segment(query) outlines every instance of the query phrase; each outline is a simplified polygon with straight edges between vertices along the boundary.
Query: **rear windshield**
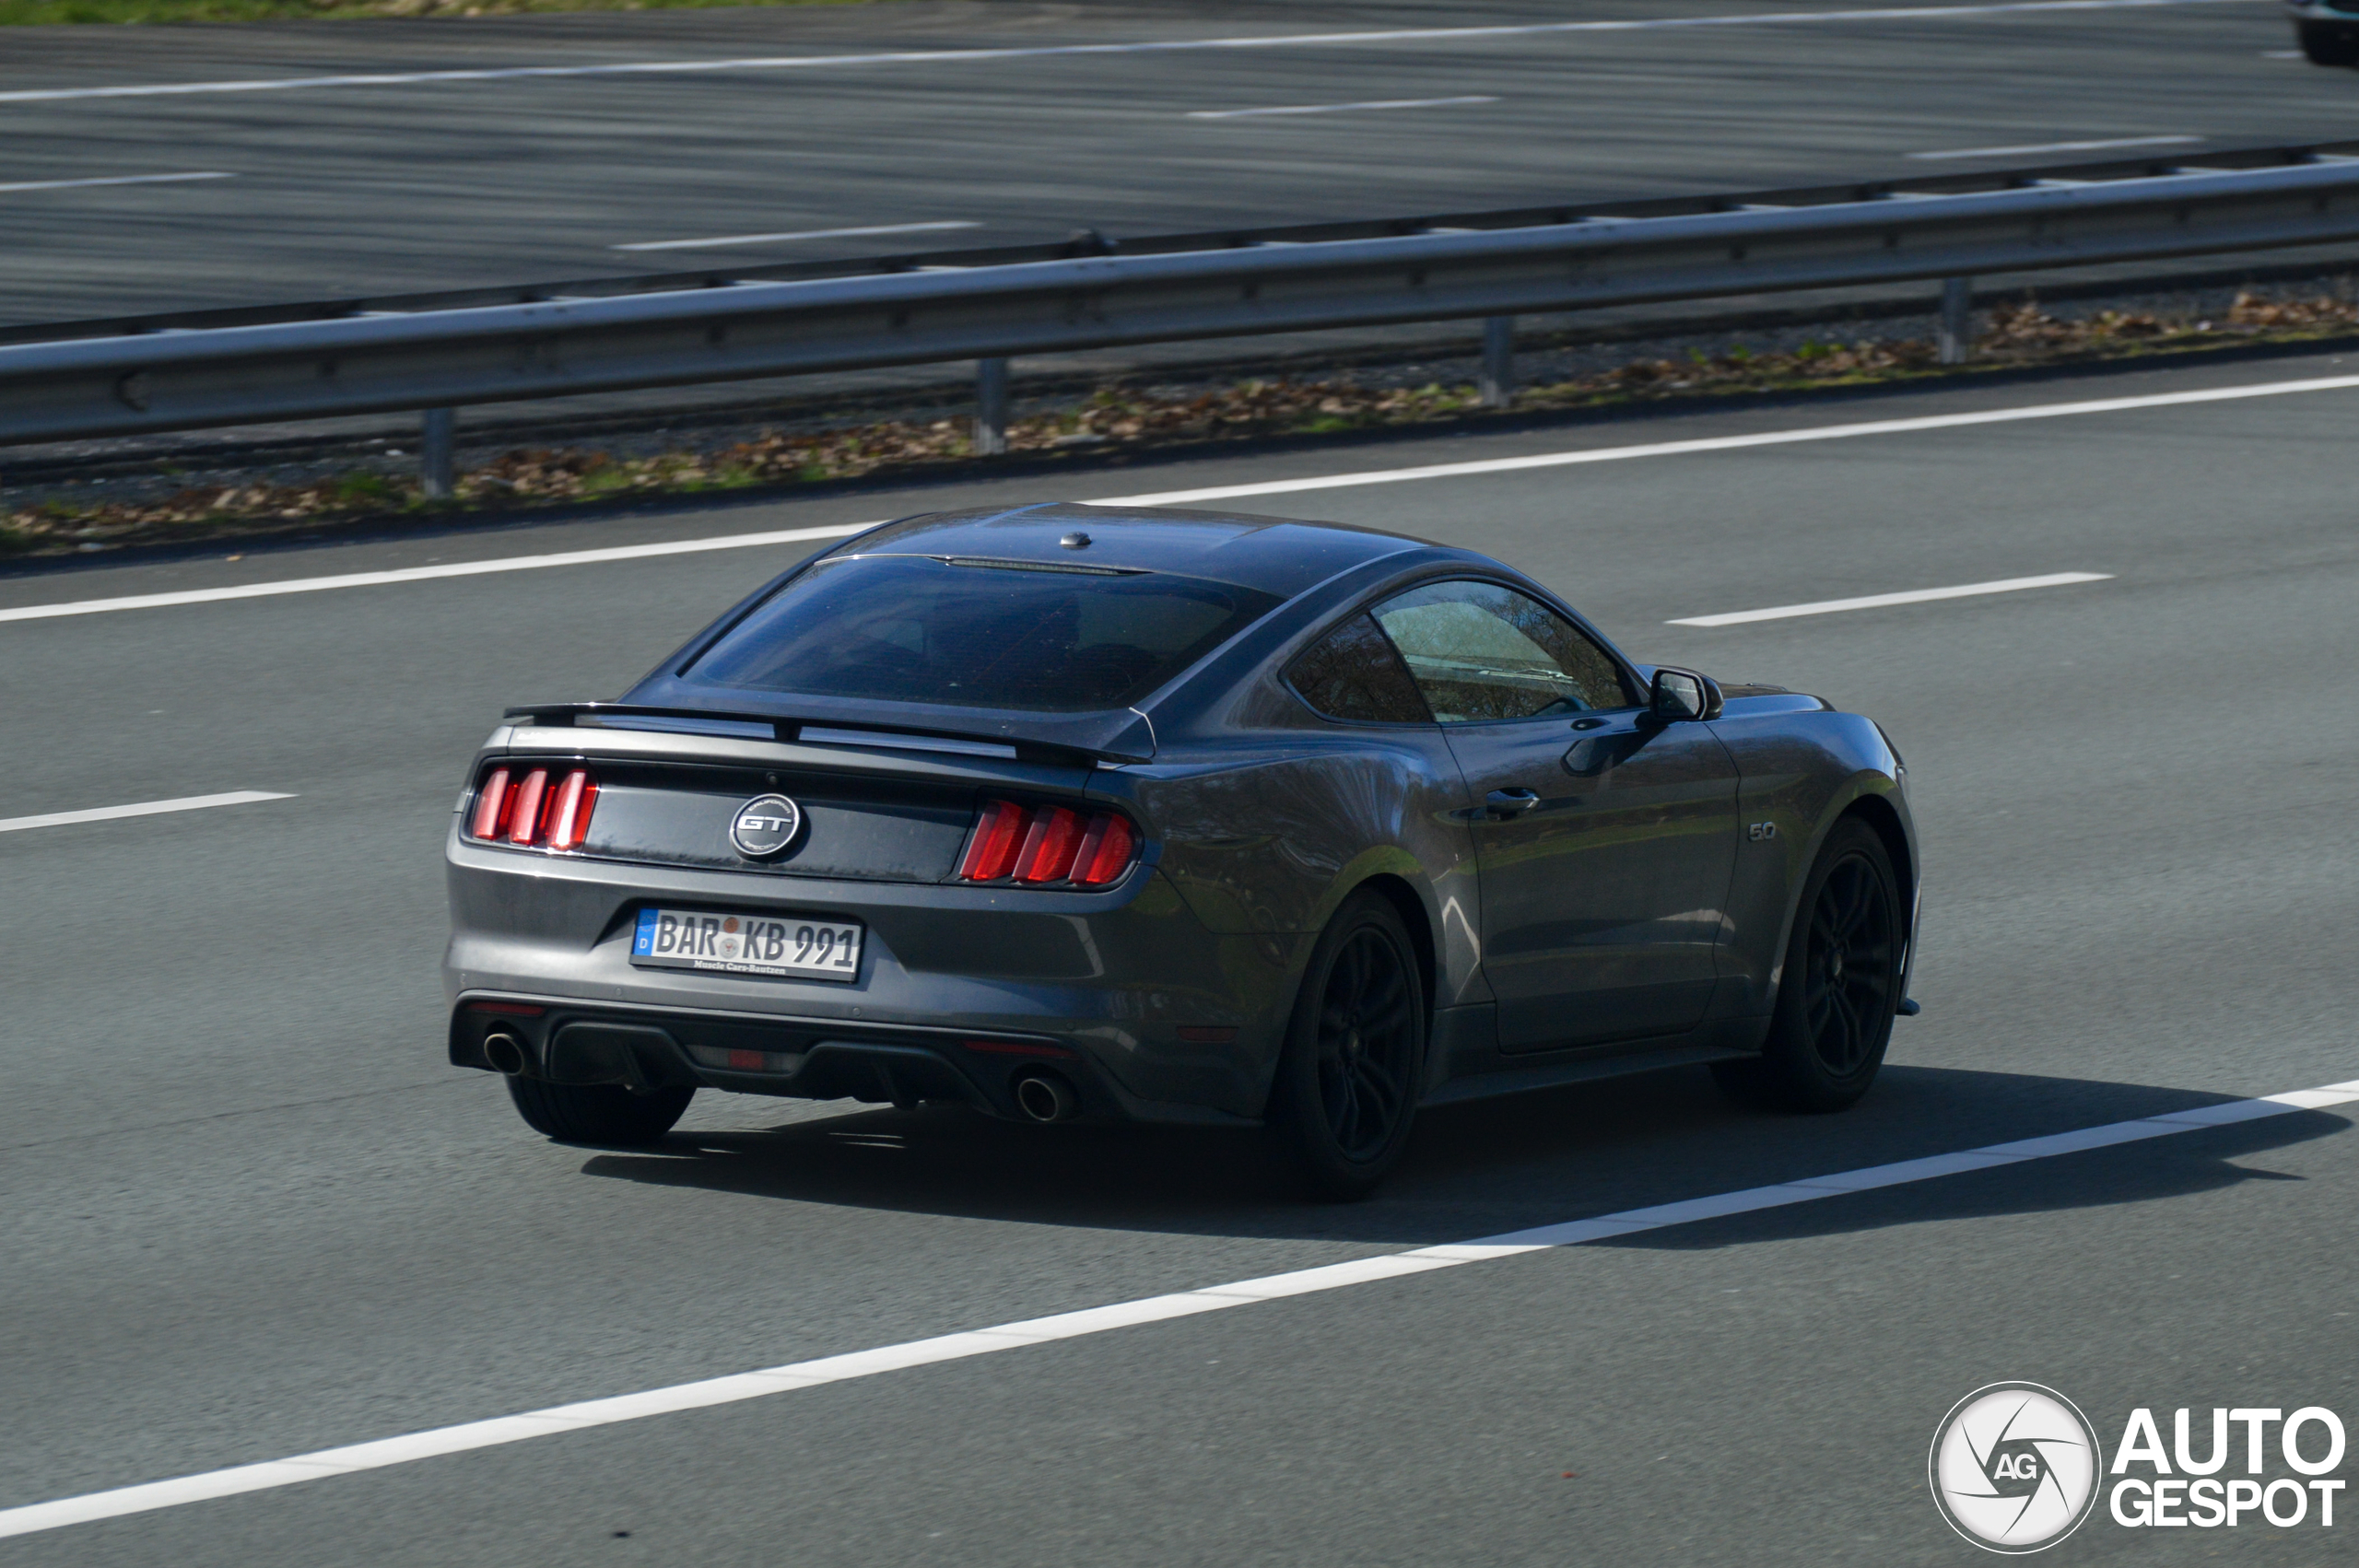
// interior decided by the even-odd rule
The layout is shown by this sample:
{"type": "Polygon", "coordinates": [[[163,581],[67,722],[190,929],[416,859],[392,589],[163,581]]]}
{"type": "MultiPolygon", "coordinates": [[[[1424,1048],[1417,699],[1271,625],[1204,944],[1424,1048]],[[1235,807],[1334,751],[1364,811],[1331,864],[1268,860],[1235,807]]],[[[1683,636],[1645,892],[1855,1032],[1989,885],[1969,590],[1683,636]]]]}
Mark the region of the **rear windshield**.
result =
{"type": "Polygon", "coordinates": [[[1249,589],[1159,573],[1121,573],[1032,564],[881,555],[826,560],[797,577],[724,635],[684,675],[695,684],[831,696],[1055,711],[1118,709],[1152,692],[1281,602],[1277,597],[1249,589]]]}

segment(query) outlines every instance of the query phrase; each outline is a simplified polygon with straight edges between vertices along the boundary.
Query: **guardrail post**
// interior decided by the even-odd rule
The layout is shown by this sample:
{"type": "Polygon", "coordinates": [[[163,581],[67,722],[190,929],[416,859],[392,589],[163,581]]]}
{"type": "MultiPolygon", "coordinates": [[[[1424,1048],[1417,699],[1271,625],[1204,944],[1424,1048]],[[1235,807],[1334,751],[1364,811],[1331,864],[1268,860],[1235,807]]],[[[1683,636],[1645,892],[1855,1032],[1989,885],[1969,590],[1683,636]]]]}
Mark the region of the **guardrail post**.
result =
{"type": "Polygon", "coordinates": [[[453,493],[455,482],[455,409],[446,407],[424,410],[421,415],[420,464],[422,494],[428,499],[448,499],[453,493]]]}
{"type": "Polygon", "coordinates": [[[1972,310],[1971,278],[1952,277],[1943,280],[1938,342],[1939,363],[1945,365],[1964,364],[1969,358],[1972,342],[1972,310]]]}
{"type": "Polygon", "coordinates": [[[1510,407],[1514,394],[1513,350],[1514,318],[1510,316],[1487,317],[1484,322],[1481,368],[1478,384],[1482,406],[1496,409],[1510,407]]]}
{"type": "Polygon", "coordinates": [[[974,427],[973,450],[977,455],[1001,455],[1007,451],[1006,432],[1009,390],[1008,360],[1003,357],[979,359],[977,372],[977,409],[974,427]]]}

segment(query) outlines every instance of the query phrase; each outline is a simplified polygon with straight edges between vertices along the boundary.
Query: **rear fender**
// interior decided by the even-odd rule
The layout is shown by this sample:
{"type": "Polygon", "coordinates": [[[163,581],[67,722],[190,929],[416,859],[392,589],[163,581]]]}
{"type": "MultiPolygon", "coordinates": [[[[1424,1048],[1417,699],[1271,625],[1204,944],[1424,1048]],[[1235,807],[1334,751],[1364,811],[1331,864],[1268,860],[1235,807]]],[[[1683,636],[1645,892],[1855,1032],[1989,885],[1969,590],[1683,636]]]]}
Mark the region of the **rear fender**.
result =
{"type": "Polygon", "coordinates": [[[1349,893],[1375,876],[1395,876],[1415,895],[1434,942],[1437,1005],[1488,999],[1477,968],[1479,909],[1471,837],[1462,818],[1464,786],[1437,731],[1404,731],[1397,734],[1357,732],[1346,743],[1322,747],[1313,738],[1286,757],[1249,759],[1208,748],[1188,759],[1098,770],[1091,788],[1133,811],[1160,848],[1158,867],[1207,928],[1221,934],[1312,935],[1322,929],[1349,893]]]}

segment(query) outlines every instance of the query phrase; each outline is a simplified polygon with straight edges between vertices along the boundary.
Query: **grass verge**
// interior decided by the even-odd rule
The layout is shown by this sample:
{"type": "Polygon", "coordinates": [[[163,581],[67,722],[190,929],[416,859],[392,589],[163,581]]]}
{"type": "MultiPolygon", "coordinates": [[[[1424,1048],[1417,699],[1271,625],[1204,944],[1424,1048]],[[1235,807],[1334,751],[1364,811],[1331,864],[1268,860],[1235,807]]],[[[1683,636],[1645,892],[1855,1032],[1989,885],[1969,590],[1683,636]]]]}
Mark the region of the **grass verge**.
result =
{"type": "MultiPolygon", "coordinates": [[[[54,496],[35,506],[0,504],[0,555],[40,555],[299,532],[370,520],[431,520],[564,504],[926,474],[975,459],[966,421],[886,420],[628,458],[591,446],[516,448],[460,474],[453,499],[428,502],[414,476],[360,469],[300,484],[251,483],[194,486],[155,499],[105,500],[54,496]]],[[[2108,310],[2081,320],[2058,320],[2029,301],[1994,310],[1967,367],[1939,367],[1932,343],[1913,338],[1803,344],[1788,351],[1633,359],[1609,370],[1520,390],[1514,413],[1574,412],[1741,394],[1799,392],[1966,377],[1995,369],[2183,354],[2258,343],[2294,344],[2347,337],[2359,326],[2359,304],[2331,297],[2278,299],[2245,292],[2218,321],[2108,310]]],[[[1109,386],[1074,404],[1011,420],[1008,451],[1054,460],[1251,439],[1442,427],[1493,418],[1472,384],[1372,388],[1345,378],[1250,380],[1195,394],[1160,394],[1109,386]]]]}

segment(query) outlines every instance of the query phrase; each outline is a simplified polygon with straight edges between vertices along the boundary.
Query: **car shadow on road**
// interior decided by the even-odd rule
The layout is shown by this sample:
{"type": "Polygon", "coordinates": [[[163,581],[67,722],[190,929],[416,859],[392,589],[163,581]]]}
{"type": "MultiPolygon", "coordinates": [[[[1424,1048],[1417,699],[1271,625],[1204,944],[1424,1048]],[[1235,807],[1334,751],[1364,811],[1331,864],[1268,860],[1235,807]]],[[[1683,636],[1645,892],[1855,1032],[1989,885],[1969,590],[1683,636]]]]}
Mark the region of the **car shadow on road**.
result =
{"type": "MultiPolygon", "coordinates": [[[[1422,1114],[1406,1160],[1374,1199],[1344,1206],[1305,1201],[1255,1135],[1151,1128],[1027,1128],[948,1108],[849,1111],[755,1130],[676,1132],[656,1150],[593,1154],[584,1175],[814,1204],[1038,1224],[1236,1237],[1306,1238],[1404,1246],[1454,1241],[2217,1104],[2225,1096],[2157,1086],[1923,1067],[1889,1067],[1866,1100],[1839,1117],[1787,1117],[1745,1110],[1722,1100],[1701,1070],[1684,1070],[1441,1108],[1422,1114]]],[[[2295,1111],[2258,1120],[1652,1232],[1611,1246],[1687,1247],[1958,1218],[2145,1202],[2282,1177],[2237,1164],[2243,1157],[2344,1131],[2352,1123],[2332,1112],[2295,1111]]]]}

